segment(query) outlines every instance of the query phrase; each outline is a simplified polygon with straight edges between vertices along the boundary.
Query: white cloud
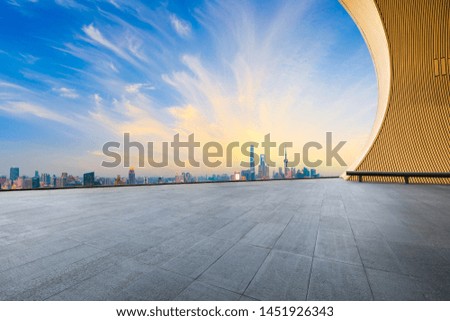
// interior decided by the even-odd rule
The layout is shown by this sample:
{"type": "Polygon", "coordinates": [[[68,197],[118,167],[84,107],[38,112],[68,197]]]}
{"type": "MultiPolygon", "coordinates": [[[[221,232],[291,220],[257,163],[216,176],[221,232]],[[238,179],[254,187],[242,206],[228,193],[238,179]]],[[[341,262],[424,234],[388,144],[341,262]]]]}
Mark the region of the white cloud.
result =
{"type": "Polygon", "coordinates": [[[96,94],[93,95],[93,98],[97,107],[101,105],[99,104],[101,104],[103,100],[101,96],[100,95],[96,93],[96,94]]]}
{"type": "Polygon", "coordinates": [[[79,94],[75,91],[77,90],[69,88],[63,87],[59,88],[54,88],[53,90],[59,93],[60,96],[66,98],[75,99],[79,97],[79,94]]]}
{"type": "Polygon", "coordinates": [[[55,3],[61,6],[66,8],[81,9],[86,9],[86,7],[74,0],[55,0],[55,3]]]}
{"type": "Polygon", "coordinates": [[[128,37],[127,42],[128,40],[128,44],[127,47],[128,51],[141,60],[145,60],[145,57],[142,52],[142,41],[136,38],[128,37]]]}
{"type": "Polygon", "coordinates": [[[128,93],[132,94],[139,93],[141,89],[148,89],[152,90],[155,89],[154,87],[149,84],[143,83],[134,83],[136,84],[132,84],[125,86],[125,91],[128,93]]]}
{"type": "Polygon", "coordinates": [[[172,14],[171,16],[170,14],[170,21],[172,26],[177,33],[182,37],[188,37],[191,33],[191,26],[188,22],[181,19],[176,16],[177,15],[172,14]]]}
{"type": "Polygon", "coordinates": [[[40,58],[34,56],[30,54],[19,54],[25,62],[29,64],[33,64],[37,62],[40,58]]]}
{"type": "Polygon", "coordinates": [[[109,67],[112,68],[110,69],[117,73],[118,71],[117,67],[112,63],[113,62],[109,63],[109,67]]]}
{"type": "Polygon", "coordinates": [[[6,87],[12,89],[20,90],[24,90],[28,91],[27,89],[23,87],[16,84],[10,83],[11,82],[0,81],[0,87],[6,87]]]}
{"type": "Polygon", "coordinates": [[[93,24],[91,24],[87,26],[83,26],[82,29],[85,33],[87,35],[93,40],[98,43],[111,50],[117,52],[121,52],[121,50],[106,39],[98,29],[93,26],[93,24]]]}
{"type": "Polygon", "coordinates": [[[38,0],[25,0],[27,1],[21,0],[8,0],[7,3],[10,3],[8,4],[18,7],[22,7],[20,6],[24,3],[22,2],[38,3],[40,1],[38,0]]]}
{"type": "Polygon", "coordinates": [[[109,0],[108,2],[118,9],[120,9],[120,5],[115,1],[113,0],[109,0]]]}
{"type": "Polygon", "coordinates": [[[129,55],[125,52],[118,46],[114,44],[103,36],[103,35],[98,29],[93,26],[93,24],[90,24],[90,25],[82,27],[83,32],[94,42],[103,46],[117,54],[119,56],[126,60],[131,62],[133,61],[129,55]]]}
{"type": "Polygon", "coordinates": [[[37,117],[54,121],[66,124],[73,124],[73,121],[66,117],[61,115],[60,114],[40,106],[33,104],[25,102],[11,102],[4,105],[0,105],[0,110],[12,114],[25,116],[23,115],[31,115],[37,117]]]}

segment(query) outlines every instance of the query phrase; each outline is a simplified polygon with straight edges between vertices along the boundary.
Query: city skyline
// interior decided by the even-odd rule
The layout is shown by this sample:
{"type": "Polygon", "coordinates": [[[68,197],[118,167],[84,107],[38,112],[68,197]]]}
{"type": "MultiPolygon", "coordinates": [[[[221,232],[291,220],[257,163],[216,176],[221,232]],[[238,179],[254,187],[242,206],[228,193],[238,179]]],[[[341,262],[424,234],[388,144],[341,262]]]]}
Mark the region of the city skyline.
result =
{"type": "MultiPolygon", "coordinates": [[[[12,163],[32,173],[36,163],[44,171],[83,173],[90,170],[106,175],[114,175],[115,171],[102,168],[100,164],[105,158],[101,151],[103,145],[129,131],[139,141],[154,140],[157,147],[178,132],[186,136],[193,132],[202,142],[211,140],[219,142],[260,140],[269,131],[277,141],[293,141],[295,146],[308,141],[323,141],[325,131],[333,132],[337,140],[349,141],[342,154],[349,165],[358,154],[367,140],[374,117],[377,95],[375,74],[368,50],[356,26],[337,1],[268,1],[263,4],[253,1],[238,2],[226,1],[153,2],[148,5],[137,1],[17,1],[0,3],[2,33],[0,59],[3,67],[0,76],[0,116],[2,161],[0,171],[6,173],[12,163]],[[50,21],[44,19],[48,15],[56,18],[50,21]]],[[[335,164],[318,170],[329,175],[338,175],[346,168],[335,164]]],[[[201,167],[196,173],[217,171],[201,167]]],[[[162,174],[173,173],[177,168],[169,167],[162,174]]],[[[155,170],[149,167],[144,171],[150,175],[155,170]]],[[[236,155],[237,162],[243,155],[236,155]]]]}
{"type": "Polygon", "coordinates": [[[19,167],[11,167],[9,176],[0,173],[0,190],[24,190],[44,188],[87,187],[121,185],[151,185],[165,183],[189,183],[212,182],[235,181],[250,181],[292,179],[312,179],[321,177],[315,168],[311,168],[303,167],[302,169],[294,167],[287,167],[288,162],[285,158],[285,166],[277,168],[267,166],[264,160],[265,156],[263,153],[260,157],[261,161],[256,169],[252,154],[250,161],[251,166],[247,169],[243,169],[232,173],[220,173],[206,174],[202,176],[195,176],[188,172],[175,173],[175,175],[169,176],[148,176],[142,175],[136,176],[135,167],[130,167],[128,171],[128,178],[124,175],[119,174],[115,177],[104,177],[100,175],[95,175],[95,172],[88,172],[80,175],[63,172],[58,176],[54,173],[41,173],[36,169],[33,176],[21,174],[19,167]]]}
{"type": "Polygon", "coordinates": [[[254,145],[250,145],[248,168],[240,171],[234,171],[231,175],[225,174],[216,174],[201,176],[195,176],[188,172],[176,173],[174,177],[155,176],[151,177],[141,176],[136,176],[135,168],[131,166],[128,170],[128,177],[118,174],[115,178],[96,176],[94,172],[83,173],[83,178],[79,175],[73,175],[63,171],[60,177],[53,174],[43,173],[39,176],[39,171],[35,170],[34,176],[20,175],[20,167],[11,167],[9,178],[5,175],[0,175],[0,190],[25,190],[45,188],[88,187],[100,186],[135,185],[148,185],[166,183],[189,183],[229,181],[248,181],[290,179],[319,178],[320,175],[315,168],[309,168],[297,169],[295,165],[291,167],[288,159],[286,147],[284,149],[284,168],[279,167],[278,170],[272,165],[273,173],[271,178],[270,173],[271,168],[266,161],[266,155],[263,154],[259,155],[259,162],[255,162],[256,155],[254,151],[254,145]],[[256,173],[256,163],[258,165],[256,173]]]}

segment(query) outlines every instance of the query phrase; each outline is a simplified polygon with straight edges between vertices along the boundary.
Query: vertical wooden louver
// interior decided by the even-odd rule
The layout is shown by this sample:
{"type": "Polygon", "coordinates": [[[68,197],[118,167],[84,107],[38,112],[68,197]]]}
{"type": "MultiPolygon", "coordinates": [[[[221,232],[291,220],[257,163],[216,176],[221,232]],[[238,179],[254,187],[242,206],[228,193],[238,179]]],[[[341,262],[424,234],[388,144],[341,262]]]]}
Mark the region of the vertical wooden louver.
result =
{"type": "MultiPolygon", "coordinates": [[[[450,0],[340,0],[361,30],[371,53],[377,74],[379,95],[377,118],[374,125],[369,143],[361,158],[348,170],[390,172],[450,172],[450,0]]],[[[427,183],[450,184],[450,178],[411,178],[411,183],[427,183]]],[[[366,181],[403,182],[403,178],[375,177],[366,177],[366,181]]],[[[348,179],[357,180],[356,176],[348,179]]]]}

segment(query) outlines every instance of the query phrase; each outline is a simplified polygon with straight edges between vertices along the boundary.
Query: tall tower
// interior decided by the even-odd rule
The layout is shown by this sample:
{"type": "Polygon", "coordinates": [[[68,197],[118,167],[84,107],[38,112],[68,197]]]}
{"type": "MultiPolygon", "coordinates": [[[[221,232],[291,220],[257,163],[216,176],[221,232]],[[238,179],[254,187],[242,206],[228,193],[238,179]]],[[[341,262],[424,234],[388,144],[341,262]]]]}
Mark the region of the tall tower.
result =
{"type": "Polygon", "coordinates": [[[250,180],[255,180],[255,170],[254,153],[254,147],[252,144],[250,147],[250,180]]]}
{"type": "Polygon", "coordinates": [[[132,185],[136,184],[136,179],[135,174],[134,167],[131,167],[129,171],[129,176],[128,181],[129,179],[129,184],[132,185]]]}
{"type": "Polygon", "coordinates": [[[259,164],[260,172],[260,179],[265,179],[267,175],[266,170],[265,160],[265,156],[266,155],[262,154],[260,156],[260,166],[259,164]]]}
{"type": "Polygon", "coordinates": [[[287,153],[286,148],[285,146],[284,152],[285,156],[284,161],[284,173],[286,179],[288,176],[288,164],[287,153]]]}
{"type": "Polygon", "coordinates": [[[19,168],[17,167],[11,167],[10,170],[10,180],[13,181],[18,179],[20,175],[19,172],[19,168]]]}

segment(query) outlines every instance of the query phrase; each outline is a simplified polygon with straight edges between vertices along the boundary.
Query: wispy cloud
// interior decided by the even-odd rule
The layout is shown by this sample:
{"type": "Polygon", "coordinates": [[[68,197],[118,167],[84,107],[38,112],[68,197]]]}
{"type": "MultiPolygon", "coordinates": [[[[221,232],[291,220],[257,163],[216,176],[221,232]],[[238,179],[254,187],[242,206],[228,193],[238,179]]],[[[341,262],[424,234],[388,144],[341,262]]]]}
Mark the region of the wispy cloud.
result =
{"type": "Polygon", "coordinates": [[[171,14],[170,17],[170,21],[172,26],[179,36],[184,37],[188,37],[191,33],[191,26],[188,22],[181,19],[176,16],[175,14],[171,14]]]}
{"type": "Polygon", "coordinates": [[[37,3],[40,1],[38,0],[7,0],[7,4],[8,3],[11,5],[18,7],[22,6],[25,3],[37,3]]]}
{"type": "Polygon", "coordinates": [[[112,0],[108,0],[108,2],[118,9],[122,8],[120,6],[116,1],[112,0]]]}
{"type": "Polygon", "coordinates": [[[96,107],[100,107],[101,104],[103,100],[101,96],[97,93],[92,96],[94,100],[95,104],[96,107]]]}
{"type": "Polygon", "coordinates": [[[83,32],[87,35],[92,43],[101,45],[102,46],[112,51],[118,55],[119,56],[126,60],[132,60],[130,56],[120,47],[114,44],[109,40],[105,37],[104,38],[103,34],[92,24],[85,26],[82,27],[83,32]]]}
{"type": "Polygon", "coordinates": [[[0,81],[0,87],[3,87],[13,89],[24,91],[30,91],[22,86],[12,83],[4,81],[0,81]]]}
{"type": "Polygon", "coordinates": [[[131,94],[138,93],[139,93],[141,89],[153,90],[156,88],[150,84],[142,83],[134,83],[136,84],[131,84],[126,86],[125,89],[126,92],[131,94]]]}
{"type": "Polygon", "coordinates": [[[8,3],[11,5],[18,7],[21,5],[17,0],[7,0],[7,4],[8,3]]]}
{"type": "Polygon", "coordinates": [[[66,98],[75,99],[79,97],[79,94],[75,91],[77,90],[70,88],[63,87],[59,88],[54,88],[53,90],[59,93],[60,96],[66,98]]]}
{"type": "Polygon", "coordinates": [[[12,102],[4,105],[0,105],[0,110],[14,115],[21,116],[32,116],[53,121],[62,123],[68,125],[73,125],[74,121],[58,113],[37,105],[26,102],[12,102]]]}
{"type": "Polygon", "coordinates": [[[39,59],[39,58],[34,56],[30,54],[19,54],[21,58],[22,56],[23,61],[24,61],[29,64],[32,64],[36,63],[39,59]]]}
{"type": "Polygon", "coordinates": [[[86,7],[75,0],[55,0],[55,3],[63,7],[68,8],[76,9],[81,10],[85,10],[86,8],[86,7]]]}

